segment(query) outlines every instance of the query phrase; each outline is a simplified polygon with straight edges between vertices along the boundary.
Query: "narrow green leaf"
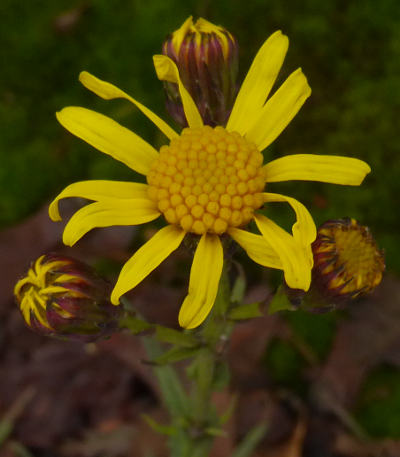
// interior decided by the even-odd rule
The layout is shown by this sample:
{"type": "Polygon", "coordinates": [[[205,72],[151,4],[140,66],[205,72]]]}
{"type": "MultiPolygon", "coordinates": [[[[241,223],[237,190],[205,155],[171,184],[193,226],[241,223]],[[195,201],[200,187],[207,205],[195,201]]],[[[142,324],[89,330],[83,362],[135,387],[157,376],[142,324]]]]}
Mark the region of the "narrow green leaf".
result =
{"type": "Polygon", "coordinates": [[[219,428],[211,427],[205,429],[205,433],[211,436],[226,436],[226,432],[223,430],[219,428]]]}
{"type": "Polygon", "coordinates": [[[235,395],[231,400],[229,405],[225,412],[219,417],[219,421],[221,425],[223,425],[228,422],[235,410],[237,401],[237,397],[235,395]]]}
{"type": "Polygon", "coordinates": [[[146,423],[155,431],[158,433],[165,435],[170,436],[176,433],[176,431],[174,427],[160,424],[148,415],[146,414],[142,414],[141,416],[146,423]]]}
{"type": "Polygon", "coordinates": [[[191,448],[192,450],[193,443],[189,434],[186,430],[182,430],[182,427],[177,427],[176,433],[168,438],[168,447],[170,451],[169,455],[173,456],[192,457],[191,448]]]}
{"type": "Polygon", "coordinates": [[[234,303],[241,303],[243,299],[246,287],[246,281],[244,276],[240,275],[236,280],[232,288],[231,295],[231,302],[234,303]]]}
{"type": "Polygon", "coordinates": [[[230,372],[228,364],[225,362],[221,362],[216,364],[212,386],[213,390],[220,391],[224,389],[229,384],[230,378],[230,372]]]}
{"type": "Polygon", "coordinates": [[[0,445],[5,442],[11,433],[13,429],[13,421],[6,419],[4,419],[0,421],[0,445]]]}
{"type": "Polygon", "coordinates": [[[130,316],[126,316],[120,320],[119,324],[121,328],[126,328],[130,330],[135,335],[151,329],[153,328],[153,325],[148,323],[145,321],[136,317],[130,316]]]}
{"type": "Polygon", "coordinates": [[[236,449],[232,455],[232,457],[249,457],[261,441],[264,436],[267,429],[267,423],[261,423],[250,431],[242,441],[236,449]]]}
{"type": "Polygon", "coordinates": [[[229,314],[229,318],[235,320],[241,320],[248,319],[256,317],[260,317],[263,315],[262,314],[259,308],[260,308],[260,303],[253,303],[249,304],[241,305],[235,307],[231,310],[229,314]]]}
{"type": "Polygon", "coordinates": [[[224,317],[228,308],[230,304],[230,297],[231,297],[229,280],[226,265],[222,271],[220,280],[218,290],[217,296],[215,300],[214,305],[210,314],[220,317],[224,317]]]}
{"type": "MultiPolygon", "coordinates": [[[[189,400],[183,388],[179,377],[173,367],[167,365],[162,366],[155,366],[154,371],[158,380],[163,399],[167,408],[172,416],[186,416],[189,408],[189,400]]],[[[162,354],[161,348],[158,342],[152,337],[143,337],[143,343],[149,358],[154,360],[162,354]]]]}
{"type": "Polygon", "coordinates": [[[174,363],[191,357],[198,352],[198,348],[174,347],[173,348],[154,359],[153,358],[153,362],[158,365],[162,365],[174,363]]]}
{"type": "Polygon", "coordinates": [[[273,314],[279,311],[289,310],[293,310],[293,306],[289,300],[284,290],[284,288],[281,284],[277,290],[269,305],[268,312],[268,314],[273,314]]]}
{"type": "Polygon", "coordinates": [[[198,345],[198,341],[193,334],[187,334],[182,331],[179,331],[171,328],[160,326],[156,326],[156,336],[158,340],[164,342],[180,346],[191,347],[198,345]]]}

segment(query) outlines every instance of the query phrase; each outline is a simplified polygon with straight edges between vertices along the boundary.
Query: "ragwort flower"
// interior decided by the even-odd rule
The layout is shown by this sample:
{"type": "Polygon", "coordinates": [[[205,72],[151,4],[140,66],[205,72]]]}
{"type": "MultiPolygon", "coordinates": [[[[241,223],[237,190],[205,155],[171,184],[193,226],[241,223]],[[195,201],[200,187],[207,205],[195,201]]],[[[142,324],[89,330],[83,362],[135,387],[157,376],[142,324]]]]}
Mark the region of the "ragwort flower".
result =
{"type": "Polygon", "coordinates": [[[120,89],[85,72],[81,73],[80,80],[84,86],[104,99],[124,98],[135,104],[165,135],[170,142],[158,151],[134,133],[102,114],[80,107],[66,107],[57,114],[58,120],[67,130],[146,177],[147,184],[129,182],[85,181],[71,184],[58,195],[49,208],[50,217],[55,221],[60,220],[58,200],[69,197],[81,197],[95,201],[76,212],[65,227],[63,238],[65,244],[72,245],[93,228],[117,225],[136,225],[151,221],[163,215],[167,223],[129,259],[123,267],[111,296],[111,302],[117,305],[120,297],[139,283],[179,246],[187,233],[200,235],[190,274],[189,290],[179,313],[180,325],[189,329],[200,325],[207,316],[215,300],[223,264],[223,251],[220,236],[226,234],[232,237],[254,261],[264,266],[283,270],[289,287],[307,290],[310,285],[313,261],[311,245],[316,236],[315,224],[307,209],[297,200],[280,194],[263,192],[266,183],[293,180],[306,180],[358,186],[370,169],[366,163],[357,159],[334,156],[300,154],[282,157],[263,165],[262,151],[274,141],[294,117],[312,91],[301,69],[294,71],[271,97],[267,99],[283,62],[288,46],[288,38],[277,30],[263,45],[257,54],[241,87],[226,125],[213,128],[205,125],[192,98],[182,82],[176,64],[168,56],[154,55],[154,63],[158,79],[178,85],[188,125],[180,135],[155,114],[120,89]],[[293,208],[297,219],[290,234],[256,210],[271,202],[286,202],[293,208]],[[252,219],[261,233],[253,234],[243,229],[252,219]]]}

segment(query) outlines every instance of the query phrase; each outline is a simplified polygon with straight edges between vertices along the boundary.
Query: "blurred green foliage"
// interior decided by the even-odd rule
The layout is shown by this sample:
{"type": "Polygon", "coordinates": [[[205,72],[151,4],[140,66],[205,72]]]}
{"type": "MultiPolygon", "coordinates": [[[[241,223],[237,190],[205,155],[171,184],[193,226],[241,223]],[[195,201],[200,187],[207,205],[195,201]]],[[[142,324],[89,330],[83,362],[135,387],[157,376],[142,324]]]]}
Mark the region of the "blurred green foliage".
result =
{"type": "Polygon", "coordinates": [[[269,344],[264,361],[264,366],[267,371],[269,379],[276,385],[289,389],[302,396],[306,395],[307,389],[307,385],[303,377],[303,371],[307,365],[305,360],[295,347],[289,342],[275,339],[269,344]]]}
{"type": "Polygon", "coordinates": [[[318,364],[323,363],[328,355],[331,348],[336,329],[336,323],[340,315],[336,312],[320,314],[316,314],[300,310],[282,312],[281,315],[286,322],[291,333],[287,340],[277,339],[273,339],[267,348],[265,355],[263,364],[267,371],[270,379],[277,385],[285,387],[302,396],[307,395],[308,389],[308,382],[304,376],[306,368],[318,364]]]}
{"type": "Polygon", "coordinates": [[[380,367],[370,374],[361,392],[356,410],[356,418],[365,430],[373,437],[391,437],[396,439],[400,439],[400,371],[396,368],[387,365],[380,367]]]}
{"type": "Polygon", "coordinates": [[[285,312],[285,317],[294,335],[308,346],[318,361],[323,361],[327,356],[329,354],[336,329],[336,325],[339,315],[336,311],[322,314],[312,313],[300,310],[293,312],[285,312]]]}
{"type": "MultiPolygon", "coordinates": [[[[241,48],[241,73],[243,77],[258,48],[273,31],[280,28],[289,36],[291,43],[280,81],[298,66],[303,67],[314,93],[294,121],[265,153],[267,159],[294,153],[340,154],[361,158],[370,163],[373,171],[360,189],[315,183],[286,183],[271,185],[269,189],[295,196],[308,205],[318,223],[330,218],[351,216],[370,226],[386,251],[388,267],[400,271],[400,247],[395,229],[400,226],[397,198],[400,168],[397,128],[400,103],[400,27],[400,5],[397,0],[350,2],[339,0],[278,1],[252,0],[248,2],[179,0],[142,2],[138,0],[44,1],[16,2],[12,0],[2,0],[0,7],[2,26],[0,30],[0,118],[1,124],[0,147],[0,227],[16,223],[36,210],[69,183],[81,179],[126,179],[137,178],[131,171],[66,133],[56,122],[54,112],[66,105],[82,105],[108,114],[158,146],[165,140],[151,123],[125,101],[106,102],[89,93],[77,81],[78,72],[85,69],[120,86],[166,118],[162,88],[153,71],[151,55],[158,53],[165,36],[180,25],[188,15],[201,16],[227,27],[238,37],[241,48]]],[[[270,205],[268,212],[286,225],[292,216],[285,205],[270,205]]]]}
{"type": "MultiPolygon", "coordinates": [[[[305,375],[308,368],[315,363],[323,365],[328,355],[335,335],[336,321],[344,316],[335,312],[326,314],[312,314],[300,311],[282,313],[292,332],[291,338],[285,340],[276,338],[270,342],[265,353],[262,365],[267,372],[270,380],[277,388],[285,388],[306,399],[309,394],[309,381],[305,375]]],[[[396,367],[389,365],[382,365],[369,373],[358,395],[352,414],[364,431],[372,438],[400,438],[400,370],[396,367]]]]}

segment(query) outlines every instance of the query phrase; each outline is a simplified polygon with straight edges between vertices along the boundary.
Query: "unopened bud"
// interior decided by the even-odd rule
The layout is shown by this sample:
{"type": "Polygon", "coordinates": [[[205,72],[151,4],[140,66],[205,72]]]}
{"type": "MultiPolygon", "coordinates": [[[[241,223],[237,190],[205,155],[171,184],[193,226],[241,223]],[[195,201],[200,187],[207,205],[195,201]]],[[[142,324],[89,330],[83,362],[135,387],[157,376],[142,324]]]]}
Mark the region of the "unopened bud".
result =
{"type": "Polygon", "coordinates": [[[87,342],[96,340],[109,335],[117,329],[121,310],[110,303],[108,299],[111,289],[110,285],[93,271],[91,267],[73,258],[58,255],[48,254],[42,256],[33,263],[26,276],[16,284],[14,291],[17,302],[26,323],[30,328],[40,334],[63,337],[87,342]]]}
{"type": "Polygon", "coordinates": [[[313,287],[317,288],[320,294],[325,300],[335,303],[340,303],[372,292],[380,284],[385,267],[384,257],[382,251],[378,249],[377,245],[368,227],[360,225],[355,219],[346,218],[337,220],[328,221],[319,227],[317,237],[312,246],[314,258],[313,279],[313,287]]]}
{"type": "MultiPolygon", "coordinates": [[[[179,29],[174,32],[164,43],[162,50],[163,54],[169,57],[177,64],[182,82],[192,97],[199,110],[205,124],[213,126],[226,124],[237,93],[238,47],[236,39],[224,28],[213,24],[201,18],[194,23],[190,16],[179,29]]],[[[167,100],[167,108],[172,117],[183,127],[187,125],[177,85],[166,81],[165,85],[167,100]]]]}

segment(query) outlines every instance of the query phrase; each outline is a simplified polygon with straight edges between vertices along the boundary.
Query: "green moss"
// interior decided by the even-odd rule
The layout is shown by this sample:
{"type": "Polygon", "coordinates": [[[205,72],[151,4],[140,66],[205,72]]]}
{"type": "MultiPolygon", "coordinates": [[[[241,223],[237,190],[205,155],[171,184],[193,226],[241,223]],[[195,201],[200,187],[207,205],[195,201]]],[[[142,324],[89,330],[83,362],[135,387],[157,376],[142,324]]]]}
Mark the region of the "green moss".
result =
{"type": "MultiPolygon", "coordinates": [[[[33,1],[16,4],[14,0],[2,0],[0,8],[2,26],[0,30],[0,60],[7,63],[0,72],[0,160],[2,165],[0,172],[0,227],[15,223],[35,211],[68,183],[81,179],[96,178],[100,167],[102,179],[129,174],[115,169],[110,160],[99,159],[99,152],[70,136],[57,124],[53,113],[68,104],[85,106],[111,116],[157,146],[166,141],[153,125],[125,101],[105,102],[82,88],[77,80],[78,73],[85,69],[122,87],[167,119],[161,86],[154,73],[151,56],[159,52],[162,40],[190,14],[204,16],[229,28],[239,39],[241,52],[240,75],[244,75],[257,50],[269,34],[279,28],[290,36],[290,47],[279,81],[301,65],[314,92],[299,114],[265,154],[267,160],[292,153],[335,154],[358,157],[369,162],[373,171],[362,186],[355,188],[316,183],[271,183],[269,190],[293,195],[309,207],[318,224],[329,218],[350,216],[369,226],[386,252],[388,269],[400,270],[400,246],[393,235],[400,224],[397,202],[400,148],[396,121],[400,105],[400,62],[398,55],[400,47],[399,10],[397,0],[350,2],[308,0],[304,2],[252,0],[250,8],[240,2],[193,0],[136,2],[93,0],[67,31],[56,27],[56,17],[82,4],[63,0],[56,2],[33,1]]],[[[292,214],[282,205],[269,205],[267,212],[286,227],[292,222],[292,214]]]]}

